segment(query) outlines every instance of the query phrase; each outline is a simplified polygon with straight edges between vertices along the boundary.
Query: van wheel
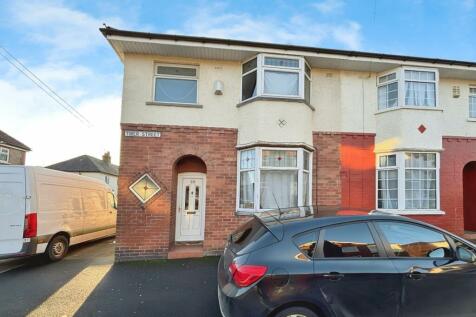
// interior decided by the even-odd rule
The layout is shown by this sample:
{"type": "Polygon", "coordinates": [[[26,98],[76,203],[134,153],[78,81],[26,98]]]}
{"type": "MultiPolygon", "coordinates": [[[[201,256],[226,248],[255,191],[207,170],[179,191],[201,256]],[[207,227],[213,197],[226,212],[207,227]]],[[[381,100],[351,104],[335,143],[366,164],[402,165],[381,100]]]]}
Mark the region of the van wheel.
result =
{"type": "Polygon", "coordinates": [[[279,312],[274,316],[276,317],[318,317],[318,315],[313,311],[305,307],[291,307],[283,310],[279,312]]]}
{"type": "Polygon", "coordinates": [[[47,256],[49,260],[53,262],[61,260],[66,254],[68,250],[69,245],[68,240],[67,238],[61,235],[54,237],[50,242],[47,248],[46,253],[47,256]]]}

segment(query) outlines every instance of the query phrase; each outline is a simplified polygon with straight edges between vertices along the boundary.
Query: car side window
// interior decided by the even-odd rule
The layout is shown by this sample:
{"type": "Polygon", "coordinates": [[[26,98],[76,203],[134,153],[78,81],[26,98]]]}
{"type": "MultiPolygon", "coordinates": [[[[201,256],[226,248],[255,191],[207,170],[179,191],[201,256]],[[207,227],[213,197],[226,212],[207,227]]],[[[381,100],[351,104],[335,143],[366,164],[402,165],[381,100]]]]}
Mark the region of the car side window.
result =
{"type": "Polygon", "coordinates": [[[300,256],[298,253],[297,258],[300,259],[313,258],[316,250],[318,233],[315,231],[312,231],[297,235],[293,240],[296,245],[301,252],[300,256]],[[301,256],[306,256],[304,257],[301,256]]]}
{"type": "Polygon", "coordinates": [[[417,257],[440,258],[452,257],[452,251],[448,242],[443,234],[434,230],[421,226],[408,223],[398,222],[383,222],[376,222],[376,224],[382,234],[387,241],[391,252],[391,256],[400,257],[417,257]]]}
{"type": "Polygon", "coordinates": [[[367,224],[365,223],[352,223],[325,228],[323,234],[323,248],[322,253],[324,258],[347,258],[358,257],[362,258],[375,257],[379,257],[377,245],[367,224]]]}

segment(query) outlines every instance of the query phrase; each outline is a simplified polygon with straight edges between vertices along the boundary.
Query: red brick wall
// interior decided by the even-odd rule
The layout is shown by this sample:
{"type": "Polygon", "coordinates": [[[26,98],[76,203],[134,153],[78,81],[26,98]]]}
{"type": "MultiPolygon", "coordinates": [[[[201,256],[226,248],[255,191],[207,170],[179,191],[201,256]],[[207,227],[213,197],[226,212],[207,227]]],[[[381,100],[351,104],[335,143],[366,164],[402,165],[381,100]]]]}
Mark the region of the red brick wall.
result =
{"type": "Polygon", "coordinates": [[[337,133],[323,132],[315,132],[313,135],[314,145],[316,149],[314,164],[313,195],[314,204],[317,204],[320,215],[332,214],[341,209],[369,211],[375,208],[375,173],[374,134],[337,133]]]}
{"type": "Polygon", "coordinates": [[[314,154],[313,193],[313,204],[318,207],[318,211],[321,215],[326,214],[334,214],[340,208],[341,202],[341,190],[340,167],[340,151],[341,135],[338,133],[316,132],[313,135],[314,146],[316,150],[314,154]]]}
{"type": "Polygon", "coordinates": [[[226,236],[248,217],[235,217],[236,195],[236,153],[237,129],[145,125],[123,124],[122,130],[149,130],[161,132],[161,138],[152,138],[122,137],[121,148],[121,162],[119,180],[116,257],[118,261],[134,258],[152,258],[165,257],[174,237],[176,179],[174,177],[175,164],[182,156],[191,155],[199,157],[206,165],[207,174],[205,236],[203,247],[207,253],[223,248],[226,236]],[[129,186],[146,172],[150,173],[162,188],[162,192],[153,198],[144,207],[129,190],[129,186]]]}

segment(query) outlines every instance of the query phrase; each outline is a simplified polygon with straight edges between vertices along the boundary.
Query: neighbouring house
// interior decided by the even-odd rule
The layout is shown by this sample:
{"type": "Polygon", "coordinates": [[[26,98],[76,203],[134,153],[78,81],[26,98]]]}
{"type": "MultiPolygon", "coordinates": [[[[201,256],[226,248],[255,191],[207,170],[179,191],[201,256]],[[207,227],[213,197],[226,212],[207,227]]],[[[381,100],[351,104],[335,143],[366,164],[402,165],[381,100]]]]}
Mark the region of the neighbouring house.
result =
{"type": "Polygon", "coordinates": [[[12,137],[6,133],[0,130],[0,164],[21,165],[25,165],[26,156],[26,152],[32,151],[30,148],[21,142],[12,137]]]}
{"type": "Polygon", "coordinates": [[[426,221],[459,234],[476,229],[476,62],[472,62],[233,40],[127,31],[107,27],[100,30],[125,66],[121,124],[122,130],[116,259],[120,261],[133,258],[174,257],[182,244],[195,244],[199,254],[214,254],[222,249],[228,234],[252,215],[276,207],[315,205],[319,214],[331,215],[340,210],[368,211],[377,209],[426,221]]]}
{"type": "Polygon", "coordinates": [[[119,167],[111,163],[111,157],[109,152],[107,152],[103,155],[102,160],[88,155],[83,155],[61,162],[46,167],[48,168],[61,171],[74,173],[98,179],[106,183],[111,188],[114,193],[117,193],[118,187],[118,181],[119,167]]]}

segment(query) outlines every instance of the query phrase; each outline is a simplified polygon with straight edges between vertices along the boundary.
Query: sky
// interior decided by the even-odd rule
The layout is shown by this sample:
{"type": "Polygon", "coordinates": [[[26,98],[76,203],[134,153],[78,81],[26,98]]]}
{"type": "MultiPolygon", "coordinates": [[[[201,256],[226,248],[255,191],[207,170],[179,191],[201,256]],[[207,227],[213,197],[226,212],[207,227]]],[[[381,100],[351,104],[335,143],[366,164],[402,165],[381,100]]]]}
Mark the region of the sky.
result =
{"type": "Polygon", "coordinates": [[[130,30],[250,40],[343,49],[476,61],[476,0],[368,0],[248,1],[169,1],[90,1],[40,1],[2,0],[0,4],[0,47],[4,47],[58,94],[89,120],[89,125],[83,123],[61,107],[0,56],[0,129],[31,147],[32,151],[27,154],[27,165],[48,165],[84,154],[100,157],[106,151],[110,151],[114,163],[119,163],[120,132],[120,115],[123,65],[97,29],[105,23],[112,27],[130,30]]]}

